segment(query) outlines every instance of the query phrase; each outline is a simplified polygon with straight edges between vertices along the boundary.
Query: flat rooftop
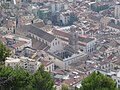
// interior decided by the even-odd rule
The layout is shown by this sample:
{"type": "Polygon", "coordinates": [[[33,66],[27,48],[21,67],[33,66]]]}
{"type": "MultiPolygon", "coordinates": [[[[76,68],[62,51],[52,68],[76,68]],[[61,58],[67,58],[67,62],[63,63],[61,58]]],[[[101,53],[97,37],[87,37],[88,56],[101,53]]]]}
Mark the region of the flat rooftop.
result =
{"type": "Polygon", "coordinates": [[[5,59],[5,62],[12,63],[16,62],[20,62],[20,59],[9,58],[8,57],[6,61],[5,59]]]}
{"type": "Polygon", "coordinates": [[[63,27],[55,26],[55,29],[62,31],[69,33],[70,31],[71,26],[67,26],[63,27]]]}

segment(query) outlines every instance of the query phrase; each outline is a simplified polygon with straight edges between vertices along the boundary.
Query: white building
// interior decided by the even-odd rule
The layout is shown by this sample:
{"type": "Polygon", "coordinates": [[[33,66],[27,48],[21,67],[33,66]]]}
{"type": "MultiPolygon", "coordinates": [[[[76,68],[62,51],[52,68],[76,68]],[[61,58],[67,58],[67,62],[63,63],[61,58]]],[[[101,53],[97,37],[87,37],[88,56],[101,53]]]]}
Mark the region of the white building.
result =
{"type": "Polygon", "coordinates": [[[96,49],[96,45],[95,47],[96,43],[96,39],[95,38],[83,37],[79,37],[78,42],[79,45],[78,46],[80,50],[86,53],[91,53],[95,51],[96,49]]]}
{"type": "Polygon", "coordinates": [[[70,13],[68,12],[63,12],[61,13],[60,14],[60,19],[63,25],[67,25],[69,23],[70,19],[70,13]]]}
{"type": "Polygon", "coordinates": [[[7,3],[11,3],[15,4],[15,5],[24,1],[26,0],[3,0],[7,3]]]}
{"type": "Polygon", "coordinates": [[[115,18],[120,18],[120,2],[116,2],[115,9],[115,18]]]}
{"type": "Polygon", "coordinates": [[[55,35],[65,42],[65,43],[69,44],[68,43],[72,46],[74,47],[75,45],[77,48],[77,50],[80,50],[84,52],[85,53],[91,53],[95,51],[96,49],[96,45],[95,47],[96,43],[96,38],[89,37],[82,35],[78,34],[81,32],[77,31],[77,29],[73,27],[67,27],[69,26],[65,27],[64,29],[64,27],[60,29],[60,28],[55,27],[55,29],[53,31],[54,35],[55,35]]]}
{"type": "Polygon", "coordinates": [[[116,83],[118,89],[119,87],[120,89],[120,70],[116,75],[116,76],[113,75],[112,77],[116,83]]]}
{"type": "Polygon", "coordinates": [[[22,57],[18,58],[7,58],[5,61],[5,66],[11,66],[12,68],[16,68],[16,66],[19,66],[25,69],[31,73],[33,73],[40,67],[41,63],[32,59],[25,57],[22,57]]]}
{"type": "Polygon", "coordinates": [[[62,50],[63,48],[61,41],[61,40],[53,35],[46,32],[34,26],[30,26],[30,28],[28,34],[29,36],[41,42],[42,43],[43,43],[47,46],[44,48],[43,49],[43,50],[47,48],[46,47],[49,47],[49,50],[48,51],[52,53],[59,50],[62,50]]]}
{"type": "Polygon", "coordinates": [[[32,47],[32,40],[29,38],[23,37],[13,34],[9,34],[2,36],[1,40],[2,39],[4,39],[4,41],[0,40],[7,46],[11,46],[15,51],[20,51],[24,49],[26,47],[32,47]]]}
{"type": "Polygon", "coordinates": [[[21,15],[18,19],[18,24],[19,26],[22,25],[20,26],[25,25],[29,25],[33,22],[30,22],[36,17],[32,14],[27,14],[29,15],[21,15]]]}
{"type": "Polygon", "coordinates": [[[54,71],[55,70],[54,65],[55,64],[51,61],[44,61],[46,60],[40,62],[42,63],[40,64],[44,65],[44,70],[50,72],[54,71]]]}
{"type": "Polygon", "coordinates": [[[66,0],[71,3],[72,2],[75,0],[66,0]]]}
{"type": "Polygon", "coordinates": [[[62,5],[64,4],[60,1],[51,1],[51,7],[50,5],[51,11],[54,15],[56,12],[60,12],[62,9],[62,5]]]}
{"type": "Polygon", "coordinates": [[[3,34],[12,33],[15,31],[13,29],[9,29],[6,27],[0,27],[0,30],[3,34]]]}
{"type": "Polygon", "coordinates": [[[51,11],[53,15],[63,10],[67,10],[68,9],[68,5],[64,2],[60,0],[55,0],[57,1],[50,1],[50,11],[51,11]]]}
{"type": "Polygon", "coordinates": [[[82,53],[83,52],[76,53],[76,54],[66,50],[67,51],[64,50],[62,51],[60,51],[53,54],[49,53],[49,57],[51,60],[52,61],[56,64],[55,65],[59,66],[61,68],[66,70],[70,69],[70,66],[68,66],[72,63],[82,60],[84,58],[86,58],[86,54],[82,53]]]}
{"type": "Polygon", "coordinates": [[[32,3],[42,3],[48,0],[31,0],[32,3]]]}
{"type": "Polygon", "coordinates": [[[107,27],[108,29],[117,33],[120,33],[120,25],[115,24],[113,23],[109,23],[107,27]]]}
{"type": "Polygon", "coordinates": [[[102,61],[104,62],[99,62],[101,63],[100,66],[101,67],[98,71],[105,75],[110,76],[116,83],[116,87],[119,88],[120,88],[120,63],[119,58],[117,59],[114,58],[112,62],[111,60],[109,63],[108,59],[106,62],[102,61]]]}

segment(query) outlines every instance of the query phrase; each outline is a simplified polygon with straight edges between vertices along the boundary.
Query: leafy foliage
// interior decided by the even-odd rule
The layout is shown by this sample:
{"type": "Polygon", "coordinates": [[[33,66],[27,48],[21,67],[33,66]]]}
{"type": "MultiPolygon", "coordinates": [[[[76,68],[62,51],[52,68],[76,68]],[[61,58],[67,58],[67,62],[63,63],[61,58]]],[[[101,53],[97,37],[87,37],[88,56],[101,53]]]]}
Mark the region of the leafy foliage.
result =
{"type": "Polygon", "coordinates": [[[116,88],[116,86],[115,82],[109,77],[104,75],[99,72],[93,72],[93,73],[83,80],[81,84],[82,84],[82,88],[81,86],[80,90],[116,90],[115,86],[116,88]]]}
{"type": "Polygon", "coordinates": [[[7,56],[8,57],[10,54],[10,50],[6,48],[3,44],[3,43],[0,42],[0,62],[4,62],[7,56]]]}
{"type": "Polygon", "coordinates": [[[67,85],[63,84],[62,83],[62,87],[61,90],[69,90],[67,85]]]}
{"type": "Polygon", "coordinates": [[[53,90],[54,88],[53,87],[54,83],[52,79],[51,78],[49,73],[44,71],[43,66],[41,66],[37,72],[32,76],[32,85],[35,90],[40,90],[38,89],[45,90],[53,90]]]}
{"type": "Polygon", "coordinates": [[[47,72],[46,72],[40,68],[36,73],[32,75],[30,74],[22,68],[18,67],[15,68],[17,69],[14,69],[10,67],[1,67],[0,70],[0,88],[3,90],[51,90],[55,89],[53,87],[54,83],[50,76],[51,75],[47,72]]]}

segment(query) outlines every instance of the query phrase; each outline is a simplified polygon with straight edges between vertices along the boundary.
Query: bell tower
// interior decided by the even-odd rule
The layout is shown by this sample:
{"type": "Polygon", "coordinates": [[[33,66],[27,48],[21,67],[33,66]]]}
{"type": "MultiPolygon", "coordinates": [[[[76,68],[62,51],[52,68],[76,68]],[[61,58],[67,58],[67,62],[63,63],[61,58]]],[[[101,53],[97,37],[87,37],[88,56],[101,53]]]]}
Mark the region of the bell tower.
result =
{"type": "Polygon", "coordinates": [[[76,26],[74,25],[72,25],[70,29],[69,44],[76,52],[78,49],[78,33],[76,31],[76,26]]]}

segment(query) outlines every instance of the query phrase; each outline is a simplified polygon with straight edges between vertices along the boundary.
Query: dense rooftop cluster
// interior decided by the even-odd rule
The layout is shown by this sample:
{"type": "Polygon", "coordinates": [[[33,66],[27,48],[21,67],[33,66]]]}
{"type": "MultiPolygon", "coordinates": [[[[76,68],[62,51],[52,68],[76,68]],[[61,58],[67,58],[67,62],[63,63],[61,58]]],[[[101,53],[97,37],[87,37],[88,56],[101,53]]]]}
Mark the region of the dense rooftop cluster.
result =
{"type": "Polygon", "coordinates": [[[67,85],[69,89],[79,88],[81,87],[81,83],[85,77],[86,77],[90,74],[95,71],[99,71],[105,75],[110,76],[116,83],[116,87],[120,89],[120,0],[0,0],[0,40],[6,47],[10,49],[11,55],[5,59],[5,66],[10,66],[15,69],[17,65],[23,68],[32,74],[36,72],[41,65],[44,65],[44,70],[50,73],[55,83],[54,86],[58,90],[60,90],[63,84],[67,85]]]}

